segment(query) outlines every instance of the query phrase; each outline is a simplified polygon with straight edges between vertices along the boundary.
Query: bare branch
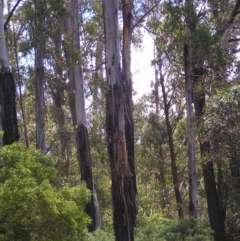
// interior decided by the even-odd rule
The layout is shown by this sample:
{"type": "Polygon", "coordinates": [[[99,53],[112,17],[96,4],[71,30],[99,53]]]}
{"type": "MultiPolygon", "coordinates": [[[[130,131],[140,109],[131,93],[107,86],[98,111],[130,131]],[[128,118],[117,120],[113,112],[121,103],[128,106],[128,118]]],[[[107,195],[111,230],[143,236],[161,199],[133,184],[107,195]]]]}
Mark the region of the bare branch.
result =
{"type": "Polygon", "coordinates": [[[155,8],[156,8],[161,1],[162,0],[159,0],[156,4],[151,7],[144,15],[139,18],[141,19],[137,19],[139,20],[133,25],[132,30],[136,27],[137,27],[140,22],[142,22],[143,19],[155,8]]]}
{"type": "Polygon", "coordinates": [[[234,42],[240,41],[240,38],[236,38],[234,39],[229,39],[228,41],[229,43],[234,42]]]}
{"type": "Polygon", "coordinates": [[[236,0],[236,2],[232,12],[229,19],[225,25],[224,24],[223,28],[216,33],[217,36],[224,34],[228,28],[232,25],[236,17],[240,12],[240,0],[236,0]]]}
{"type": "Polygon", "coordinates": [[[16,4],[14,6],[9,14],[9,15],[5,23],[4,24],[4,28],[6,31],[7,27],[8,23],[9,23],[12,16],[17,7],[21,1],[22,0],[18,0],[16,4]]]}

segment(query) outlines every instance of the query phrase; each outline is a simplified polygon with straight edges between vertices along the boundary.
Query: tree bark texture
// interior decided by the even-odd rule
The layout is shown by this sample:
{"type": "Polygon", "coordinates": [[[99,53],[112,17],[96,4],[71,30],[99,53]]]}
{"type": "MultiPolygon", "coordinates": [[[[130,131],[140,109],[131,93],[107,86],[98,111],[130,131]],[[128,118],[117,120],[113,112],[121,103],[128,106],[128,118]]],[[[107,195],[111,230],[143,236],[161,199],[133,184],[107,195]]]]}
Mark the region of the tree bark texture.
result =
{"type": "Polygon", "coordinates": [[[13,76],[10,70],[8,56],[7,47],[5,38],[4,25],[4,13],[3,15],[4,7],[4,1],[0,0],[0,32],[1,36],[0,41],[0,126],[2,131],[4,132],[3,137],[0,137],[0,146],[7,145],[19,140],[19,135],[17,123],[16,105],[15,100],[15,84],[13,76]]]}
{"type": "Polygon", "coordinates": [[[17,121],[16,107],[15,96],[15,84],[12,73],[10,72],[3,72],[5,73],[0,73],[0,100],[2,123],[2,130],[4,131],[3,140],[3,145],[8,145],[19,140],[19,135],[17,121]]]}
{"type": "Polygon", "coordinates": [[[135,224],[136,210],[134,181],[132,177],[131,169],[135,167],[128,162],[128,157],[126,144],[125,131],[125,110],[124,105],[126,105],[126,100],[123,95],[123,76],[121,75],[120,62],[118,16],[118,0],[103,0],[106,44],[107,60],[107,68],[108,90],[106,98],[106,126],[107,138],[108,152],[110,163],[112,183],[113,213],[113,222],[115,237],[115,241],[130,241],[134,240],[133,232],[133,228],[135,224]]]}
{"type": "Polygon", "coordinates": [[[100,221],[100,215],[97,198],[96,193],[95,185],[93,180],[92,167],[92,159],[90,151],[90,146],[87,127],[85,125],[81,124],[82,125],[78,125],[77,130],[76,137],[77,143],[77,147],[79,163],[81,175],[81,180],[85,181],[88,189],[91,190],[92,193],[90,201],[86,206],[86,213],[92,218],[92,222],[90,226],[89,227],[89,231],[93,232],[95,230],[101,226],[100,221]]]}
{"type": "Polygon", "coordinates": [[[134,150],[134,130],[133,111],[132,88],[131,62],[131,54],[132,32],[132,18],[133,0],[122,0],[123,29],[123,44],[122,63],[122,67],[123,89],[125,109],[125,134],[127,153],[127,158],[130,170],[131,176],[131,181],[129,184],[130,192],[132,196],[130,197],[132,204],[132,210],[133,214],[131,218],[132,218],[132,223],[135,227],[136,221],[137,209],[136,200],[135,196],[137,192],[136,175],[135,169],[134,150]]]}
{"type": "MultiPolygon", "coordinates": [[[[81,174],[81,179],[86,182],[87,186],[90,190],[92,194],[90,202],[86,205],[86,211],[93,221],[89,227],[89,231],[93,231],[100,227],[101,224],[100,219],[100,214],[95,186],[92,171],[92,159],[90,151],[90,146],[88,134],[87,125],[84,94],[83,79],[82,67],[79,60],[74,61],[73,57],[70,57],[73,64],[70,77],[71,78],[72,87],[76,90],[75,99],[76,116],[77,126],[76,137],[78,154],[78,158],[81,174]]],[[[80,48],[79,15],[79,7],[78,0],[71,0],[71,20],[72,32],[71,30],[73,52],[80,55],[81,52],[80,48]]]]}
{"type": "Polygon", "coordinates": [[[42,151],[44,152],[45,150],[45,146],[44,115],[44,31],[43,22],[44,22],[42,2],[38,0],[36,2],[35,0],[36,14],[36,40],[35,61],[35,65],[36,87],[36,147],[42,151]]]}
{"type": "Polygon", "coordinates": [[[185,78],[185,88],[186,98],[187,118],[188,140],[188,158],[189,180],[189,210],[192,216],[196,218],[198,217],[198,205],[197,182],[196,164],[195,143],[195,139],[193,114],[192,101],[192,57],[191,42],[193,27],[192,27],[194,19],[193,18],[193,0],[187,0],[186,3],[187,16],[186,19],[186,39],[184,47],[184,56],[185,78]]]}
{"type": "Polygon", "coordinates": [[[202,165],[204,180],[206,194],[207,200],[209,217],[210,221],[211,228],[214,230],[214,239],[217,241],[227,241],[226,237],[224,223],[224,216],[225,216],[221,209],[220,209],[218,204],[219,202],[218,194],[217,192],[215,179],[214,172],[213,162],[209,161],[210,162],[205,163],[202,165]]]}
{"type": "Polygon", "coordinates": [[[161,72],[160,75],[160,82],[162,90],[165,118],[167,128],[168,138],[168,145],[170,150],[171,164],[171,169],[172,173],[174,190],[177,204],[179,218],[183,218],[184,216],[182,208],[182,199],[181,194],[179,189],[179,185],[177,169],[176,160],[176,156],[174,148],[173,134],[172,127],[169,116],[169,103],[167,99],[167,95],[165,90],[164,79],[164,78],[161,72]]]}

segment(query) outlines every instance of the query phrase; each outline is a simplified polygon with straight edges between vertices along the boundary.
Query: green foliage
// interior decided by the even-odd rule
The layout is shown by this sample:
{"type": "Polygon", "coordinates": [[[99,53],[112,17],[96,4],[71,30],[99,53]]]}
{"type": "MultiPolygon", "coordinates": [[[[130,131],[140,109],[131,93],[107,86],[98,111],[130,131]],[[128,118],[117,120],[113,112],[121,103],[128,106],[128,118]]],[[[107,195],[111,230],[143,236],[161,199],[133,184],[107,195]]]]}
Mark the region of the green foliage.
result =
{"type": "Polygon", "coordinates": [[[99,229],[97,230],[93,233],[89,233],[88,236],[88,241],[113,241],[115,240],[113,234],[106,232],[102,230],[99,229]]]}
{"type": "Polygon", "coordinates": [[[26,150],[22,144],[16,143],[12,145],[3,147],[0,151],[0,163],[1,167],[0,172],[1,181],[0,186],[0,240],[50,240],[85,240],[86,234],[86,227],[90,221],[84,210],[86,204],[89,198],[89,192],[84,184],[73,187],[64,184],[61,188],[57,188],[52,184],[56,183],[56,171],[50,158],[33,148],[26,150]]]}
{"type": "Polygon", "coordinates": [[[206,241],[213,241],[212,232],[211,230],[203,221],[192,218],[188,219],[175,220],[163,218],[157,215],[147,221],[144,227],[140,227],[136,229],[136,241],[143,241],[148,240],[155,241],[159,240],[164,241],[199,241],[197,240],[206,241]]]}

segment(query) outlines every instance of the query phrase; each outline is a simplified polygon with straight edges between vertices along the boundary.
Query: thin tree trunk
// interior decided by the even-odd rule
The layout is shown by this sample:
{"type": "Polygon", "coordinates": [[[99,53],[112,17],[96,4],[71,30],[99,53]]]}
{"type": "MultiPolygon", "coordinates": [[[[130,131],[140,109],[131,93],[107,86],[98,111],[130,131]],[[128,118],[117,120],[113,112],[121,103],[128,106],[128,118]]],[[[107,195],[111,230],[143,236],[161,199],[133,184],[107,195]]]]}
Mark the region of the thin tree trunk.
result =
{"type": "MultiPolygon", "coordinates": [[[[92,169],[92,159],[90,151],[90,146],[87,127],[84,93],[82,68],[78,61],[76,61],[73,66],[73,80],[71,80],[75,85],[76,94],[75,95],[75,99],[76,117],[77,123],[76,138],[77,144],[78,158],[81,174],[81,179],[86,182],[87,186],[91,191],[92,193],[90,202],[87,204],[86,211],[92,219],[92,223],[89,227],[89,231],[93,231],[100,227],[100,214],[97,197],[96,190],[93,178],[92,169]]],[[[72,42],[74,53],[80,54],[79,15],[79,9],[78,0],[71,0],[72,26],[72,42]]]]}
{"type": "MultiPolygon", "coordinates": [[[[163,152],[162,145],[160,142],[159,147],[159,173],[157,176],[161,186],[161,206],[163,213],[166,206],[166,183],[164,169],[164,157],[163,152]]],[[[159,116],[159,105],[160,101],[159,92],[159,78],[158,74],[157,65],[154,65],[155,75],[154,95],[155,101],[155,113],[158,118],[159,116]]],[[[156,49],[156,41],[154,41],[154,58],[157,58],[156,49]]]]}
{"type": "Polygon", "coordinates": [[[186,34],[186,40],[184,48],[185,73],[185,85],[186,97],[187,117],[188,139],[188,157],[189,179],[189,210],[192,216],[196,218],[198,217],[198,205],[197,182],[196,164],[195,143],[194,123],[193,119],[192,98],[192,54],[191,45],[192,31],[193,31],[192,27],[194,19],[193,18],[193,0],[187,0],[186,3],[187,14],[186,23],[187,27],[186,34]]]}
{"type": "Polygon", "coordinates": [[[15,85],[12,73],[10,71],[7,49],[5,38],[4,27],[4,13],[3,15],[4,8],[4,4],[3,0],[0,0],[0,32],[1,36],[0,41],[0,71],[1,69],[0,76],[0,124],[1,130],[5,133],[0,138],[0,146],[11,144],[14,142],[19,140],[19,135],[17,123],[16,105],[15,100],[15,85]]]}
{"type": "Polygon", "coordinates": [[[24,133],[24,137],[27,150],[29,148],[29,144],[28,133],[26,121],[25,112],[23,102],[22,90],[22,86],[20,74],[19,63],[18,59],[17,42],[15,32],[14,25],[13,27],[13,31],[14,31],[13,35],[14,41],[14,48],[16,63],[16,71],[18,80],[17,81],[18,88],[19,94],[20,105],[22,117],[23,127],[24,133]]]}
{"type": "Polygon", "coordinates": [[[131,168],[128,159],[125,134],[125,115],[124,105],[126,101],[123,96],[123,81],[120,69],[120,62],[118,16],[118,0],[103,0],[106,46],[107,58],[107,68],[108,90],[106,98],[106,127],[108,151],[110,161],[112,184],[113,212],[113,223],[116,241],[130,241],[134,240],[133,232],[133,228],[135,224],[135,216],[136,214],[135,203],[132,203],[135,193],[131,171],[131,168]]]}
{"type": "Polygon", "coordinates": [[[35,2],[36,12],[36,40],[35,61],[35,65],[36,87],[36,147],[42,151],[44,152],[45,150],[45,142],[44,121],[44,32],[43,21],[44,23],[43,13],[43,9],[42,4],[43,4],[40,0],[36,0],[35,2]]]}
{"type": "Polygon", "coordinates": [[[136,176],[134,154],[134,130],[133,111],[132,88],[131,62],[131,54],[132,32],[132,18],[133,0],[122,0],[123,29],[123,40],[122,63],[122,70],[123,86],[124,86],[123,90],[123,94],[125,99],[125,134],[127,153],[127,158],[130,170],[131,176],[131,181],[129,182],[129,186],[130,200],[132,205],[131,208],[131,213],[132,225],[136,225],[137,206],[136,201],[137,186],[136,181],[136,176]]]}
{"type": "Polygon", "coordinates": [[[169,103],[167,99],[166,90],[165,92],[164,78],[161,72],[160,75],[160,82],[162,90],[164,107],[165,118],[166,122],[168,137],[168,143],[170,151],[171,161],[171,168],[172,172],[174,189],[177,205],[179,218],[183,218],[184,216],[182,208],[182,201],[181,194],[179,188],[179,184],[177,170],[176,160],[176,156],[174,148],[173,134],[169,116],[169,103]]]}

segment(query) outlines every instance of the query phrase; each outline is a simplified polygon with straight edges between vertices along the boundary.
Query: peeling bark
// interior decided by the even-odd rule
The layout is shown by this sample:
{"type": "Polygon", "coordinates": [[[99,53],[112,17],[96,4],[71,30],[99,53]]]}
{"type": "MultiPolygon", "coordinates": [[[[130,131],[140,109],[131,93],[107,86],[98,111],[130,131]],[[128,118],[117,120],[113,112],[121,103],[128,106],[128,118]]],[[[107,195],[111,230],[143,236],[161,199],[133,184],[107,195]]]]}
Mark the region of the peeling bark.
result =
{"type": "MultiPolygon", "coordinates": [[[[69,59],[72,64],[70,67],[70,75],[69,75],[72,91],[75,89],[76,93],[70,93],[70,97],[74,98],[74,103],[75,111],[72,112],[73,118],[73,124],[75,121],[74,115],[76,115],[76,123],[77,125],[76,136],[78,159],[81,175],[81,179],[86,182],[87,186],[92,193],[90,202],[87,204],[86,209],[87,214],[91,217],[92,221],[88,228],[90,232],[92,232],[101,226],[100,214],[95,186],[92,171],[92,159],[90,150],[90,146],[87,127],[87,121],[86,117],[85,104],[83,82],[83,78],[82,67],[79,60],[75,60],[70,54],[69,59]]],[[[69,27],[71,27],[67,32],[67,34],[70,34],[72,41],[71,46],[74,53],[80,55],[81,51],[80,47],[79,18],[79,9],[78,0],[71,0],[71,6],[69,16],[68,23],[70,23],[69,27]]]]}
{"type": "MultiPolygon", "coordinates": [[[[130,103],[126,104],[126,100],[123,93],[124,87],[124,79],[120,69],[119,33],[118,32],[118,0],[103,0],[106,46],[107,60],[107,71],[108,89],[106,97],[106,127],[108,151],[110,162],[112,184],[113,212],[113,224],[116,241],[130,241],[134,240],[133,232],[133,228],[135,224],[136,213],[135,194],[134,180],[133,177],[135,173],[131,173],[134,169],[133,163],[129,162],[127,153],[129,146],[127,148],[126,137],[125,118],[129,118],[126,109],[130,103]]],[[[125,71],[129,65],[124,61],[125,71]]],[[[131,134],[128,138],[132,138],[132,129],[129,130],[131,134]]],[[[131,81],[130,79],[126,79],[126,81],[131,81]]],[[[128,57],[126,61],[129,61],[128,57]]]]}

